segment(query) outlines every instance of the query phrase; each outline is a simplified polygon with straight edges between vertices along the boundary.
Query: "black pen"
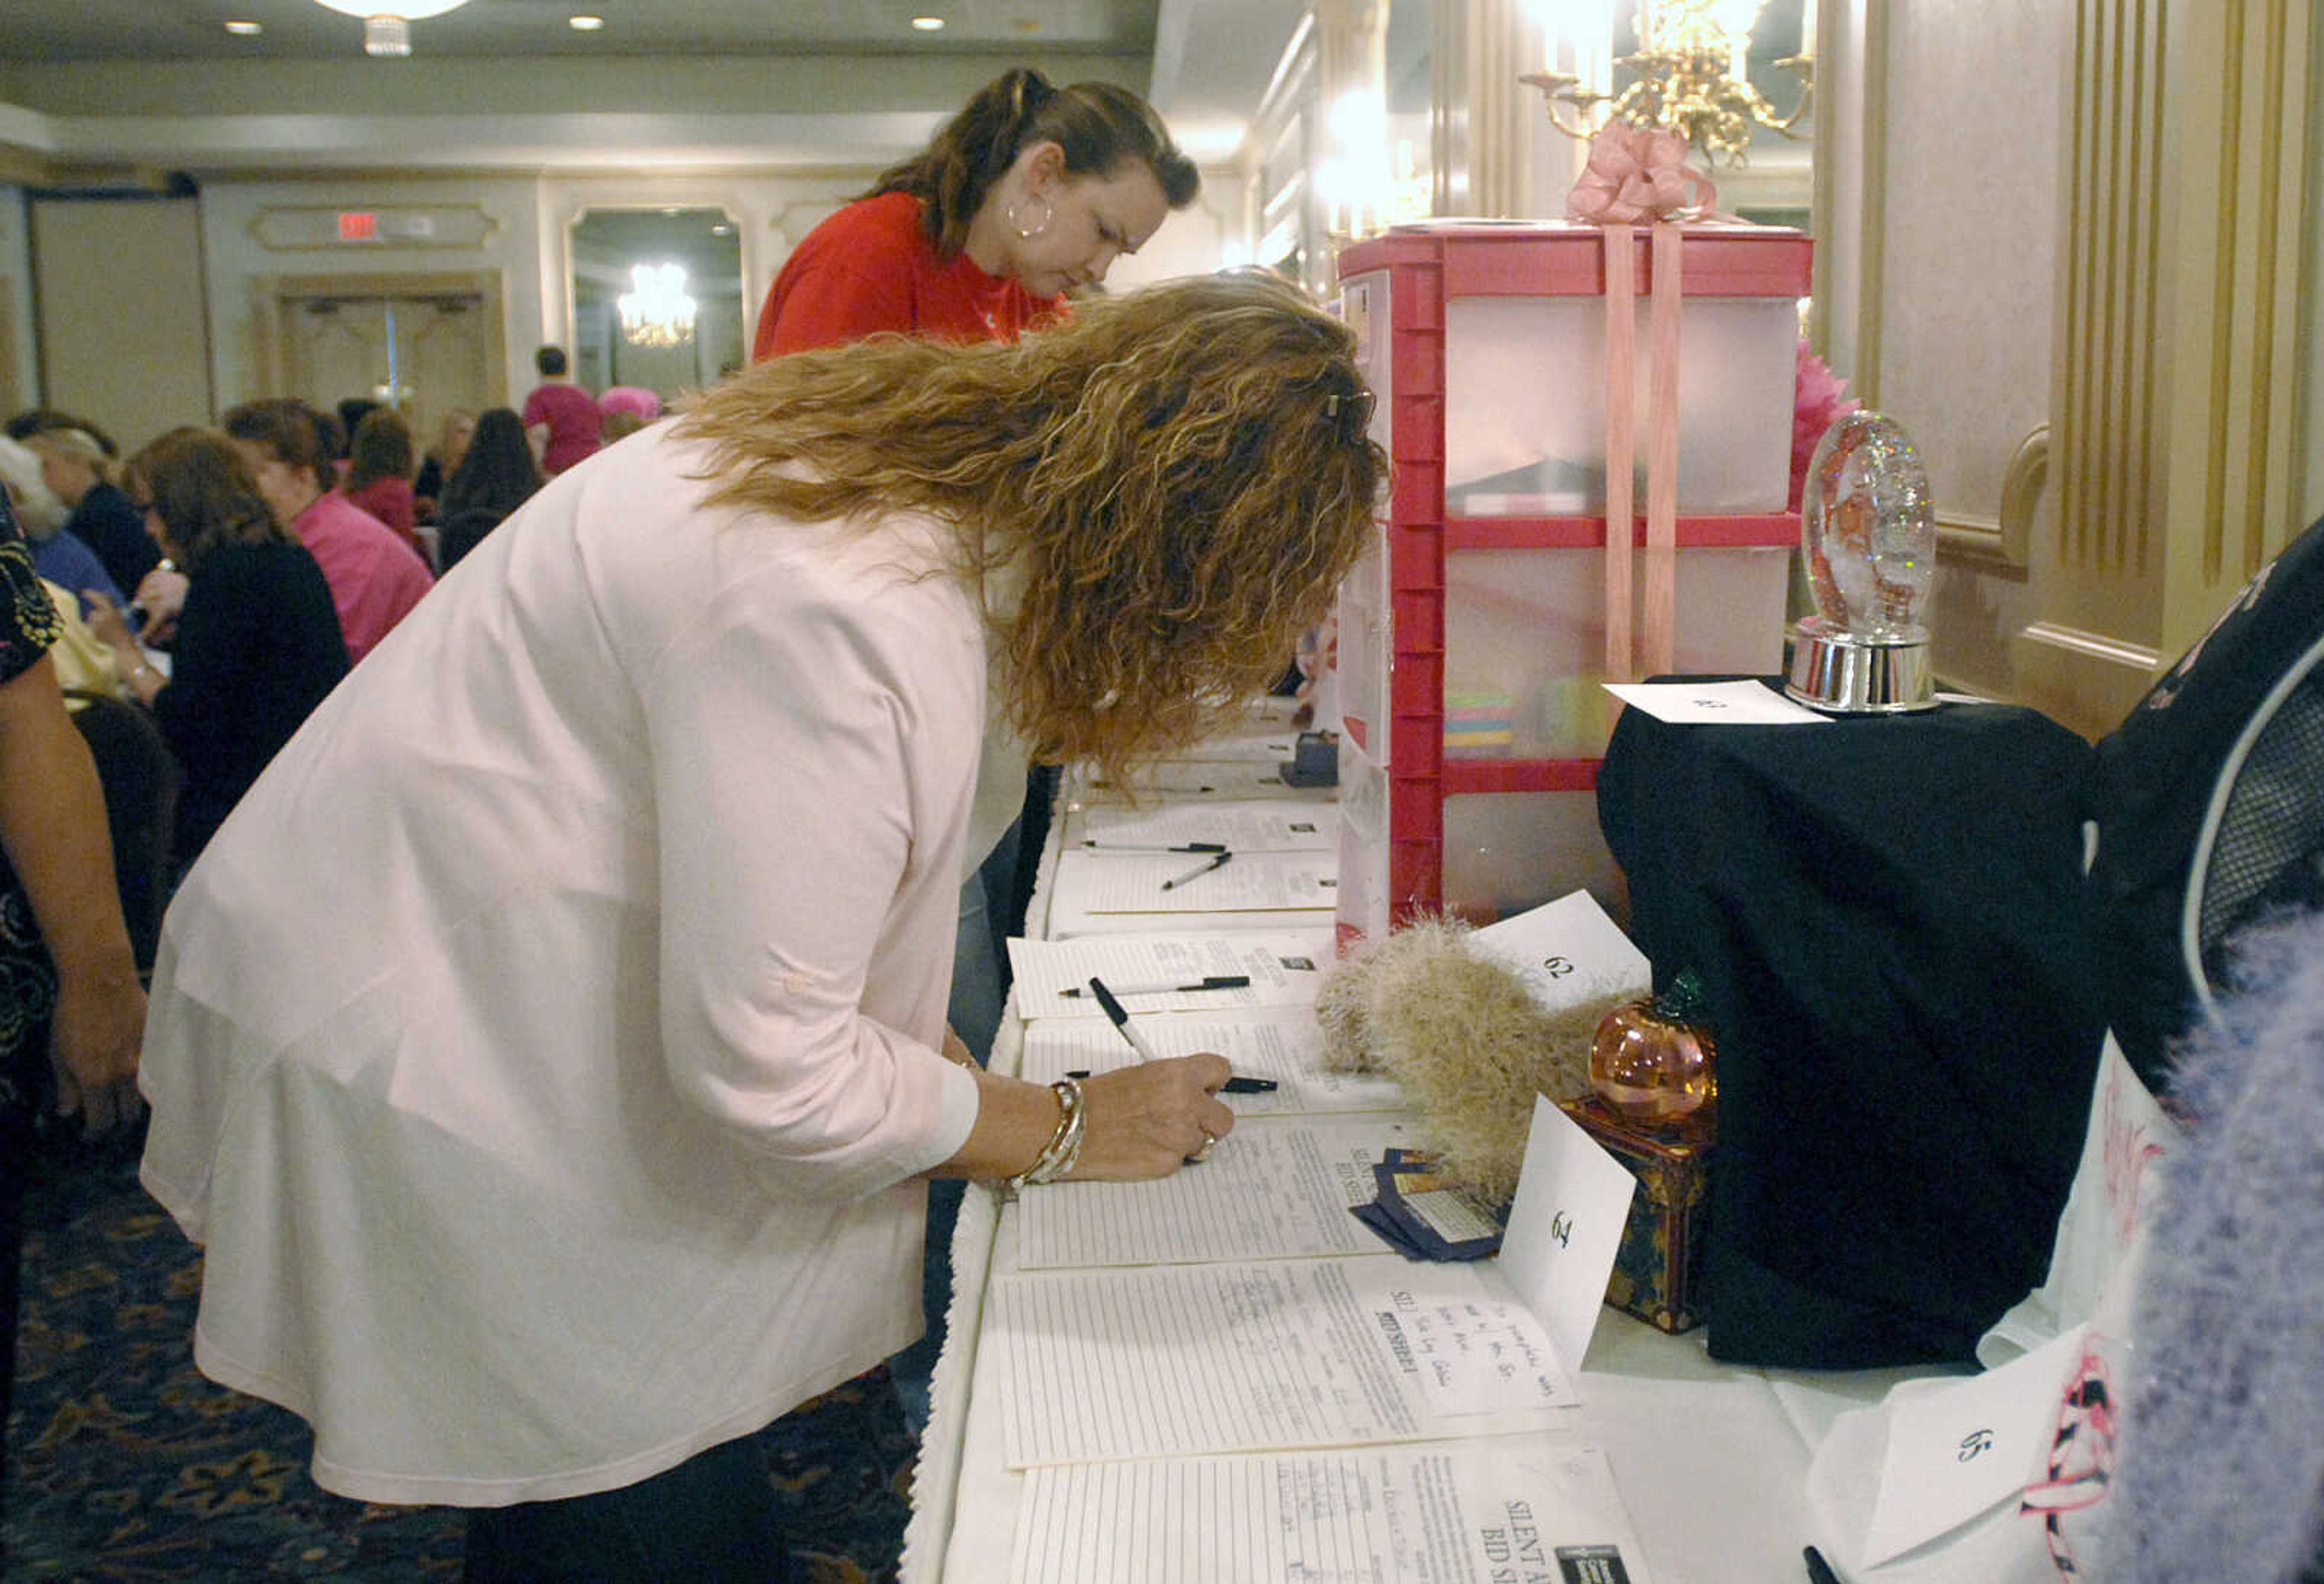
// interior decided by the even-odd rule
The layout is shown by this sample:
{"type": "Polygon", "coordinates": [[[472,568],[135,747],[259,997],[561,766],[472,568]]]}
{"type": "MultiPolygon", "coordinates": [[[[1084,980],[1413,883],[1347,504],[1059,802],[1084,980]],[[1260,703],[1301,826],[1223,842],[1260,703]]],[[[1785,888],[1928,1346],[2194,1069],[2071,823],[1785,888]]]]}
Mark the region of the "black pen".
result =
{"type": "Polygon", "coordinates": [[[1130,1025],[1127,1012],[1102,979],[1093,976],[1088,981],[1089,987],[1107,1016],[1137,1054],[1141,1062],[1150,1062],[1157,1059],[1155,1054],[1130,1025]]]}
{"type": "MultiPolygon", "coordinates": [[[[1145,984],[1121,987],[1113,990],[1115,995],[1182,993],[1245,989],[1250,985],[1250,976],[1239,974],[1206,975],[1196,982],[1145,984]]],[[[1084,987],[1067,987],[1057,993],[1068,998],[1080,998],[1090,994],[1084,987]]]]}
{"type": "MultiPolygon", "coordinates": [[[[1276,1091],[1278,1087],[1277,1082],[1271,1079],[1235,1076],[1231,1078],[1222,1085],[1221,1092],[1231,1094],[1250,1094],[1276,1091]]],[[[1092,1076],[1090,1070],[1069,1070],[1065,1076],[1074,1080],[1086,1080],[1092,1076]]]]}
{"type": "Polygon", "coordinates": [[[1232,852],[1220,852],[1204,864],[1163,882],[1161,889],[1166,891],[1192,881],[1222,867],[1232,859],[1232,852]]]}
{"type": "Polygon", "coordinates": [[[1194,853],[1205,854],[1224,852],[1229,850],[1225,843],[1218,843],[1198,842],[1174,844],[1160,844],[1111,843],[1093,838],[1083,840],[1082,846],[1093,850],[1157,853],[1194,853]]]}
{"type": "Polygon", "coordinates": [[[1838,1576],[1813,1546],[1803,1547],[1803,1558],[1810,1584],[1840,1584],[1838,1576]]]}

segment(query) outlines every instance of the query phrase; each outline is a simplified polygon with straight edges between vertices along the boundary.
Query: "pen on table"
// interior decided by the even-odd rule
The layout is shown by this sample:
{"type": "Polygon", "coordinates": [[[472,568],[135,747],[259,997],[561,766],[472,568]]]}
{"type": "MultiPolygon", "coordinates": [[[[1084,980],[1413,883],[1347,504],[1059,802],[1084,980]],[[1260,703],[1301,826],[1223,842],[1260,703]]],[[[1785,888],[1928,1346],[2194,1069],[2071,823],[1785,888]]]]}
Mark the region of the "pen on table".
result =
{"type": "MultiPolygon", "coordinates": [[[[1101,978],[1092,977],[1088,984],[1110,1019],[1138,1054],[1141,1062],[1149,1062],[1158,1058],[1130,1024],[1128,1013],[1101,978]]],[[[1230,1078],[1223,1087],[1223,1092],[1250,1093],[1273,1091],[1277,1087],[1276,1081],[1252,1078],[1245,1079],[1230,1078]]]]}
{"type": "MultiPolygon", "coordinates": [[[[1231,1094],[1250,1094],[1277,1091],[1278,1086],[1277,1082],[1270,1079],[1239,1076],[1231,1077],[1222,1086],[1221,1092],[1231,1094]]],[[[1085,1080],[1093,1075],[1090,1070],[1070,1070],[1065,1074],[1068,1079],[1085,1080]]]]}
{"type": "Polygon", "coordinates": [[[1164,881],[1160,889],[1167,891],[1189,882],[1222,867],[1232,859],[1232,852],[1220,852],[1198,867],[1164,881]]]}
{"type": "Polygon", "coordinates": [[[1158,844],[1112,843],[1092,838],[1083,840],[1082,847],[1092,850],[1158,853],[1195,853],[1207,854],[1225,852],[1230,849],[1222,843],[1196,842],[1176,844],[1158,844]]]}
{"type": "Polygon", "coordinates": [[[1088,981],[1089,987],[1109,1018],[1138,1054],[1141,1062],[1151,1062],[1158,1058],[1140,1036],[1130,1024],[1127,1011],[1102,979],[1094,976],[1088,981]]]}
{"type": "Polygon", "coordinates": [[[1838,1577],[1818,1551],[1812,1545],[1803,1548],[1803,1558],[1810,1584],[1840,1584],[1838,1577]]]}
{"type": "MultiPolygon", "coordinates": [[[[1154,983],[1109,987],[1116,996],[1140,994],[1183,993],[1245,989],[1250,985],[1250,975],[1230,974],[1226,975],[1206,975],[1196,981],[1176,983],[1154,983]]],[[[1066,998],[1082,998],[1090,993],[1085,988],[1075,986],[1061,990],[1058,993],[1066,998]]]]}

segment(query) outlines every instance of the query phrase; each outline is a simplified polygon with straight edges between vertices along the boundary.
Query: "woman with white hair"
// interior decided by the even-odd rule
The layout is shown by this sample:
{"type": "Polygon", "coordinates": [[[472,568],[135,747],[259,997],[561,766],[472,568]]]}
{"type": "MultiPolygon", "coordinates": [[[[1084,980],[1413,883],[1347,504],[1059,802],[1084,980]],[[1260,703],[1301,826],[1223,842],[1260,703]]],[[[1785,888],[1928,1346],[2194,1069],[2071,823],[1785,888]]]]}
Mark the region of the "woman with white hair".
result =
{"type": "Polygon", "coordinates": [[[91,593],[100,594],[115,605],[123,603],[120,589],[93,549],[66,529],[68,511],[47,483],[41,458],[23,444],[0,437],[0,486],[5,486],[19,524],[31,545],[34,567],[41,577],[70,590],[80,601],[80,612],[85,618],[91,612],[91,593]]]}
{"type": "Polygon", "coordinates": [[[113,481],[111,459],[93,435],[76,427],[36,430],[23,443],[38,457],[47,486],[70,512],[63,528],[96,553],[115,586],[135,592],[146,576],[162,563],[162,553],[125,493],[113,481]]]}

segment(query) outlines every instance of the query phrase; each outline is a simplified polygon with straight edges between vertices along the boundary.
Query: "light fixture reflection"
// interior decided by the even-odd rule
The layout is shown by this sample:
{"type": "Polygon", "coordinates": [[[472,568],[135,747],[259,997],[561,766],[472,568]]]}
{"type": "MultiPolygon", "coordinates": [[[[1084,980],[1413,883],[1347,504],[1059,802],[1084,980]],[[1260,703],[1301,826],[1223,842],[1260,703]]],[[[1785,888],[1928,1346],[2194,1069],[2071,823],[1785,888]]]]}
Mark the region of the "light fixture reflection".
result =
{"type": "Polygon", "coordinates": [[[624,339],[636,345],[668,349],[694,340],[697,303],[685,290],[688,274],[684,267],[673,262],[657,265],[640,262],[630,271],[634,290],[617,298],[616,307],[624,339]]]}

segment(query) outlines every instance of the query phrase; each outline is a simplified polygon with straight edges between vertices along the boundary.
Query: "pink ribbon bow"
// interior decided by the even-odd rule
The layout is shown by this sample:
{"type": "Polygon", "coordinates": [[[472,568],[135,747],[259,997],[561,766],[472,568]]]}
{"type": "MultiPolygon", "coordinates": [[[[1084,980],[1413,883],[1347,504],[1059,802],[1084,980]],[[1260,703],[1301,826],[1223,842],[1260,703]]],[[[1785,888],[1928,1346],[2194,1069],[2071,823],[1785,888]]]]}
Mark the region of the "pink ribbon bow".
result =
{"type": "Polygon", "coordinates": [[[1613,120],[1593,136],[1586,166],[1568,194],[1567,218],[1599,225],[1651,222],[1709,211],[1716,202],[1716,189],[1708,178],[1685,164],[1686,140],[1674,131],[1613,120]]]}

